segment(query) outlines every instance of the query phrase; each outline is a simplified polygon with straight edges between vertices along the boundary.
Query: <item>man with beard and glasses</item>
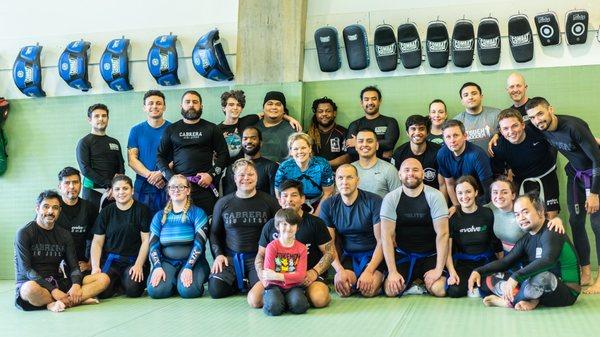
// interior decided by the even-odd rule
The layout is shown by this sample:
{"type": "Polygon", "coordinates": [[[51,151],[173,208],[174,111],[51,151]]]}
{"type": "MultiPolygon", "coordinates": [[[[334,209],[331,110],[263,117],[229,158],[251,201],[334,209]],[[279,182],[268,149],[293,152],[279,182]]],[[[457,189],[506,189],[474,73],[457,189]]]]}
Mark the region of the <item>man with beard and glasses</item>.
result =
{"type": "Polygon", "coordinates": [[[81,190],[81,183],[80,172],[72,167],[66,167],[58,173],[59,189],[61,197],[61,211],[59,216],[56,221],[57,225],[65,229],[71,233],[80,270],[85,276],[91,272],[91,265],[89,261],[89,252],[92,236],[92,229],[99,212],[97,208],[88,201],[78,197],[81,190]]]}
{"type": "Polygon", "coordinates": [[[384,282],[384,291],[388,297],[401,296],[416,278],[423,281],[428,292],[437,297],[443,297],[445,293],[446,277],[442,275],[448,253],[449,236],[448,211],[446,201],[441,192],[429,186],[423,184],[423,169],[419,161],[413,158],[409,158],[402,162],[399,173],[403,185],[386,195],[383,200],[380,215],[382,248],[389,274],[384,282]]]}
{"type": "Polygon", "coordinates": [[[347,129],[337,124],[335,120],[337,113],[337,106],[333,100],[327,97],[324,97],[314,100],[312,106],[313,115],[311,125],[307,133],[313,140],[313,155],[327,159],[333,170],[342,165],[350,162],[350,157],[346,152],[346,148],[345,144],[346,140],[347,129]]]}
{"type": "MultiPolygon", "coordinates": [[[[568,164],[564,167],[567,175],[567,204],[569,212],[569,221],[573,234],[574,245],[581,262],[581,285],[590,285],[592,281],[590,262],[590,245],[587,233],[585,228],[586,216],[590,215],[591,226],[595,235],[596,243],[596,254],[600,257],[600,214],[599,210],[600,178],[600,149],[587,123],[582,119],[572,116],[555,114],[554,109],[544,97],[534,97],[526,105],[527,113],[533,126],[540,130],[549,143],[568,159],[568,164]]],[[[596,282],[589,288],[583,293],[596,294],[600,293],[600,277],[597,277],[596,282]]]]}
{"type": "Polygon", "coordinates": [[[399,128],[397,120],[394,118],[382,115],[379,111],[382,100],[381,92],[377,87],[369,86],[361,90],[360,96],[361,102],[361,106],[365,113],[365,116],[352,122],[348,128],[346,145],[349,153],[354,161],[359,156],[357,146],[357,135],[358,131],[364,128],[369,128],[375,131],[379,145],[376,156],[389,162],[395,146],[399,138],[399,128]]]}
{"type": "Polygon", "coordinates": [[[168,181],[175,174],[181,174],[187,177],[192,184],[191,198],[193,203],[204,210],[208,215],[212,215],[214,205],[218,197],[218,191],[216,187],[218,180],[229,160],[229,154],[225,140],[219,128],[214,124],[201,118],[202,110],[202,100],[198,91],[190,90],[183,94],[181,104],[182,119],[168,126],[161,139],[157,155],[157,166],[168,181]],[[172,169],[169,165],[173,162],[172,169]]]}
{"type": "MultiPolygon", "coordinates": [[[[274,183],[274,179],[278,168],[278,164],[266,158],[262,157],[260,152],[262,140],[262,133],[257,127],[251,126],[244,129],[242,133],[242,151],[246,160],[251,160],[254,164],[258,177],[256,189],[275,196],[274,183]]],[[[233,165],[229,165],[222,181],[222,186],[223,194],[226,195],[236,191],[236,186],[234,180],[233,165]]]]}
{"type": "Polygon", "coordinates": [[[440,145],[434,143],[427,140],[431,124],[430,119],[424,116],[418,115],[413,115],[408,117],[405,123],[407,134],[409,138],[409,142],[405,143],[395,150],[391,162],[398,170],[401,164],[405,159],[414,158],[418,160],[422,165],[424,169],[424,182],[425,184],[441,191],[447,197],[446,187],[444,178],[439,173],[436,157],[440,145]]]}
{"type": "Polygon", "coordinates": [[[156,163],[157,152],[161,137],[164,131],[172,123],[164,119],[163,115],[166,107],[164,94],[160,91],[156,90],[150,90],[145,93],[143,99],[144,111],[146,114],[146,121],[140,123],[131,128],[128,141],[128,164],[136,173],[136,178],[134,184],[134,198],[147,206],[153,214],[163,209],[166,204],[167,198],[167,194],[165,188],[166,182],[156,163]]]}
{"type": "Polygon", "coordinates": [[[121,151],[121,146],[118,140],[106,135],[106,131],[109,119],[109,110],[107,106],[103,104],[97,103],[89,107],[87,111],[88,121],[92,128],[91,133],[82,138],[77,144],[76,155],[80,170],[83,175],[83,183],[82,198],[89,201],[99,209],[104,199],[112,199],[111,190],[111,181],[116,174],[125,174],[124,160],[121,151]]]}
{"type": "Polygon", "coordinates": [[[61,198],[59,194],[53,191],[44,191],[37,197],[35,210],[37,214],[35,220],[28,223],[17,232],[14,243],[16,280],[15,304],[17,308],[26,311],[40,310],[47,309],[54,312],[63,311],[67,308],[81,304],[98,303],[94,297],[106,289],[110,281],[106,274],[100,273],[83,277],[78,266],[77,256],[71,235],[65,228],[54,225],[61,212],[60,202],[61,198]],[[63,260],[70,271],[68,277],[63,277],[59,271],[59,266],[63,260]]]}

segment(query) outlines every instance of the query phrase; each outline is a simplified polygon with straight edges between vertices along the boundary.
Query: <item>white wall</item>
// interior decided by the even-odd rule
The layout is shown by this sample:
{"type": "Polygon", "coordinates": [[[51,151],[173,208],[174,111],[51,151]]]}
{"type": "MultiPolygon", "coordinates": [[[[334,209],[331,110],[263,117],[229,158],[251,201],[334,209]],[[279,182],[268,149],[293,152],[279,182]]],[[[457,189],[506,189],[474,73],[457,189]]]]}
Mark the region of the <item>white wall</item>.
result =
{"type": "Polygon", "coordinates": [[[15,87],[12,77],[12,66],[21,47],[37,43],[43,46],[41,60],[43,67],[42,75],[43,81],[42,85],[48,96],[87,95],[112,92],[101,77],[98,68],[99,59],[110,40],[124,36],[131,40],[130,67],[130,79],[137,92],[159,87],[148,71],[146,61],[148,51],[157,36],[172,33],[179,36],[179,75],[182,85],[164,88],[200,87],[229,85],[229,82],[214,82],[201,77],[194,69],[191,62],[191,52],[198,39],[207,32],[215,27],[219,28],[221,40],[227,54],[230,66],[235,69],[238,0],[222,0],[218,2],[218,9],[214,9],[215,1],[203,0],[192,1],[174,0],[167,1],[151,0],[108,0],[100,1],[62,0],[52,1],[34,0],[27,3],[14,1],[8,6],[0,6],[0,90],[0,95],[11,98],[22,98],[26,97],[15,87]],[[89,76],[93,87],[87,94],[71,88],[59,77],[57,67],[58,59],[68,42],[81,39],[91,42],[89,76]]]}
{"type": "Polygon", "coordinates": [[[325,0],[323,1],[309,1],[307,17],[305,51],[304,81],[313,81],[373,77],[403,76],[478,71],[489,71],[524,68],[587,65],[600,64],[600,44],[596,38],[597,29],[600,22],[600,1],[584,1],[580,0],[566,1],[555,0],[547,1],[534,0],[528,1],[503,1],[457,0],[450,2],[442,0],[404,1],[368,0],[368,8],[363,1],[325,0]],[[481,66],[476,56],[472,66],[467,68],[457,68],[450,62],[446,68],[436,69],[430,68],[426,59],[418,69],[405,70],[400,63],[394,72],[381,72],[377,66],[373,51],[372,42],[373,33],[378,25],[384,23],[391,24],[395,31],[400,24],[410,21],[416,23],[421,39],[424,41],[428,22],[438,18],[446,22],[450,36],[456,20],[464,18],[471,20],[476,30],[480,18],[491,16],[498,19],[503,38],[500,64],[493,66],[481,66]],[[528,15],[532,31],[537,32],[533,19],[535,15],[550,10],[557,14],[561,31],[564,31],[565,13],[575,8],[587,10],[590,15],[588,39],[585,45],[568,46],[564,37],[561,45],[556,46],[542,47],[536,34],[534,38],[534,60],[524,63],[516,63],[513,59],[506,39],[508,18],[518,12],[528,15]],[[341,32],[348,25],[357,23],[364,25],[369,38],[371,63],[367,69],[355,71],[348,68],[341,32]],[[314,41],[314,30],[327,25],[338,29],[342,62],[341,70],[331,73],[320,72],[314,41]]]}

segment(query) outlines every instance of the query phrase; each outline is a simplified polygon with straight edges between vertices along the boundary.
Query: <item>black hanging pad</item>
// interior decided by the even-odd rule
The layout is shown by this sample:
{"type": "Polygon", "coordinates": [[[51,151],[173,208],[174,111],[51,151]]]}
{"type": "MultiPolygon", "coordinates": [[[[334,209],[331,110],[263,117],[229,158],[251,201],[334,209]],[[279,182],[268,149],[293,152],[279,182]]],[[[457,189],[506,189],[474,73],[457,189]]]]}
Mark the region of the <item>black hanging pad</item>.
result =
{"type": "Polygon", "coordinates": [[[454,27],[452,35],[452,60],[455,66],[460,67],[470,67],[473,61],[475,40],[473,24],[470,20],[458,20],[454,27]]]}
{"type": "Polygon", "coordinates": [[[510,17],[508,23],[509,44],[513,58],[516,62],[521,63],[530,61],[533,57],[534,50],[533,41],[532,30],[526,15],[522,14],[518,14],[510,17]]]}
{"type": "Polygon", "coordinates": [[[583,10],[574,10],[566,13],[566,20],[565,31],[568,45],[583,44],[586,42],[588,33],[588,25],[589,15],[587,11],[583,10]]]}
{"type": "Polygon", "coordinates": [[[350,69],[355,70],[361,70],[367,68],[369,64],[368,41],[365,29],[362,25],[354,24],[344,28],[343,35],[347,58],[350,69]]]}
{"type": "Polygon", "coordinates": [[[334,72],[341,68],[341,59],[339,49],[338,31],[333,27],[323,27],[316,30],[314,36],[320,69],[324,72],[334,72]]]}
{"type": "Polygon", "coordinates": [[[449,56],[449,35],[445,23],[441,21],[434,21],[429,23],[427,30],[426,41],[426,49],[428,61],[432,68],[442,68],[447,65],[449,56]]]}
{"type": "Polygon", "coordinates": [[[496,65],[499,61],[501,52],[501,41],[499,25],[497,19],[490,17],[481,19],[477,30],[477,52],[480,63],[486,66],[496,65]]]}
{"type": "Polygon", "coordinates": [[[420,66],[422,61],[422,49],[421,42],[416,25],[413,23],[407,23],[399,26],[398,29],[398,41],[399,57],[403,65],[407,69],[412,69],[420,66]]]}
{"type": "Polygon", "coordinates": [[[552,12],[545,12],[539,14],[535,16],[534,20],[536,27],[539,39],[542,46],[546,46],[557,45],[561,43],[561,37],[560,30],[556,13],[552,12]]]}
{"type": "Polygon", "coordinates": [[[397,68],[398,60],[398,54],[396,38],[394,32],[394,30],[391,25],[381,25],[376,28],[374,35],[374,48],[377,64],[380,70],[385,72],[394,70],[397,68]]]}

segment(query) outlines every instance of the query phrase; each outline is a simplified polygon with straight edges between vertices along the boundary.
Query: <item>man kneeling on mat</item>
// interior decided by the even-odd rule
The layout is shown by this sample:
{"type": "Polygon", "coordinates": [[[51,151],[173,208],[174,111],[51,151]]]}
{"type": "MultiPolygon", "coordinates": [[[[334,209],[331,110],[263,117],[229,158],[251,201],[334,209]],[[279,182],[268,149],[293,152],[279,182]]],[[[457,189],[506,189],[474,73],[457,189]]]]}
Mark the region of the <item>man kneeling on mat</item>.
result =
{"type": "Polygon", "coordinates": [[[286,309],[295,314],[305,313],[310,306],[305,293],[303,285],[307,269],[307,247],[294,237],[303,218],[292,208],[278,210],[273,219],[278,232],[278,238],[270,242],[266,248],[264,267],[262,271],[262,282],[265,287],[263,299],[264,303],[263,310],[267,315],[274,316],[281,315],[286,309]]]}
{"type": "Polygon", "coordinates": [[[60,195],[53,191],[44,191],[38,197],[36,203],[36,218],[18,231],[15,239],[16,293],[15,305],[22,310],[27,311],[47,309],[56,312],[62,311],[69,307],[84,304],[99,303],[94,297],[108,287],[110,281],[108,276],[103,273],[82,277],[78,262],[74,244],[70,233],[65,229],[54,224],[60,213],[60,195]],[[70,273],[70,278],[63,278],[60,273],[60,263],[64,260],[70,273]]]}
{"type": "Polygon", "coordinates": [[[495,261],[475,269],[467,282],[471,291],[475,285],[494,294],[484,298],[483,302],[487,306],[513,307],[517,310],[534,310],[539,304],[556,307],[573,305],[581,290],[578,258],[572,243],[566,235],[549,230],[546,225],[545,212],[543,205],[535,197],[526,194],[518,197],[514,205],[514,213],[521,229],[528,233],[519,240],[507,256],[500,260],[495,261]],[[504,273],[492,274],[498,272],[504,272],[519,262],[523,263],[524,267],[512,273],[508,278],[502,277],[504,273]],[[486,276],[482,283],[482,275],[486,276]]]}

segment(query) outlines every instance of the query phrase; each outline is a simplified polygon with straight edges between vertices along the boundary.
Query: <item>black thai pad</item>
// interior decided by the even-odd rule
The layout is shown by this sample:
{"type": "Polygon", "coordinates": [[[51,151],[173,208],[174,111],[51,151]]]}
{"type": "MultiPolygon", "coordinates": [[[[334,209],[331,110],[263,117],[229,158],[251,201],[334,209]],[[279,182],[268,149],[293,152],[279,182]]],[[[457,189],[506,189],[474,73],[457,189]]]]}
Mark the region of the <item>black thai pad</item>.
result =
{"type": "Polygon", "coordinates": [[[422,49],[421,42],[416,25],[413,23],[407,23],[399,26],[398,29],[398,47],[399,57],[403,65],[407,69],[412,69],[420,66],[422,61],[422,49]]]}
{"type": "Polygon", "coordinates": [[[473,61],[475,40],[473,24],[470,20],[458,20],[454,27],[452,35],[452,60],[455,66],[460,67],[470,67],[473,61]]]}
{"type": "Polygon", "coordinates": [[[426,43],[426,49],[428,61],[432,68],[442,68],[447,65],[449,56],[449,35],[445,23],[441,21],[434,21],[429,23],[427,30],[426,43]]]}
{"type": "Polygon", "coordinates": [[[533,47],[533,43],[532,30],[526,15],[521,14],[510,16],[508,24],[509,43],[512,55],[516,62],[521,63],[530,61],[533,57],[534,48],[533,47]]]}
{"type": "Polygon", "coordinates": [[[552,12],[545,12],[539,14],[535,16],[534,20],[536,27],[539,39],[542,46],[546,46],[557,45],[561,43],[561,37],[560,30],[556,13],[552,12]]]}
{"type": "Polygon", "coordinates": [[[565,30],[567,42],[570,45],[579,44],[583,44],[587,41],[588,25],[589,15],[587,11],[583,10],[574,10],[566,13],[566,21],[565,30]]]}
{"type": "Polygon", "coordinates": [[[341,59],[339,49],[338,31],[333,27],[323,27],[315,30],[314,36],[320,69],[324,72],[333,72],[338,70],[341,66],[341,59]]]}
{"type": "Polygon", "coordinates": [[[345,27],[343,31],[343,35],[347,58],[350,69],[355,70],[361,70],[367,68],[369,64],[368,41],[365,29],[362,25],[355,24],[345,27]]]}
{"type": "Polygon", "coordinates": [[[381,71],[392,71],[397,68],[398,58],[398,54],[396,38],[392,26],[388,25],[381,25],[376,28],[374,35],[374,50],[377,63],[378,66],[381,71]]]}
{"type": "Polygon", "coordinates": [[[498,22],[495,18],[488,17],[481,20],[478,26],[477,33],[477,52],[480,63],[487,66],[496,65],[499,61],[501,50],[501,40],[498,22]]]}

